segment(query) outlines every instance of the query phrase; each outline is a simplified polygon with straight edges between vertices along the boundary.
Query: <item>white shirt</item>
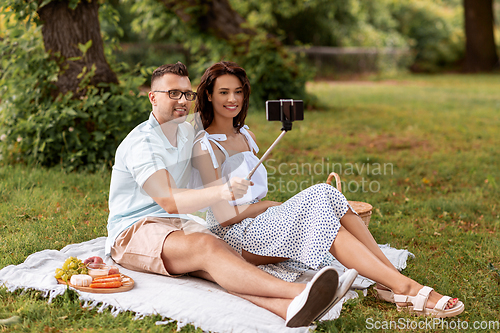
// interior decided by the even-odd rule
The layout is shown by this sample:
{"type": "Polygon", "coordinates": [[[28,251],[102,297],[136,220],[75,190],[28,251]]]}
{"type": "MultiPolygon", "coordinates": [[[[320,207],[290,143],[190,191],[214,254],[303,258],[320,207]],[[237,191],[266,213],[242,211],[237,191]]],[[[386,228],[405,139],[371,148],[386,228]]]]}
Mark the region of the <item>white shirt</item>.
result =
{"type": "Polygon", "coordinates": [[[159,170],[166,169],[173,178],[178,188],[186,188],[190,178],[191,168],[191,155],[194,136],[194,128],[187,122],[179,124],[177,134],[177,147],[172,146],[164,134],[158,122],[151,112],[149,119],[132,130],[117,148],[114,165],[112,170],[109,199],[109,206],[110,212],[107,225],[108,235],[105,246],[106,255],[110,254],[111,248],[119,234],[136,222],[147,216],[176,217],[190,219],[186,214],[169,214],[162,208],[143,190],[142,186],[151,175],[159,170]]]}
{"type": "MultiPolygon", "coordinates": [[[[219,166],[218,162],[212,147],[209,141],[213,142],[225,155],[225,159],[221,166],[221,174],[223,182],[228,182],[231,178],[236,177],[245,178],[260,160],[254,153],[258,152],[259,148],[247,130],[249,126],[245,126],[240,129],[240,133],[243,134],[247,141],[251,150],[242,152],[229,156],[228,152],[222,146],[218,141],[226,141],[227,137],[223,134],[209,134],[205,131],[198,132],[195,143],[200,142],[201,149],[208,152],[211,158],[213,166],[216,170],[219,166]]],[[[263,164],[260,164],[253,175],[251,179],[254,185],[249,187],[247,192],[243,197],[233,201],[228,202],[234,206],[248,203],[254,200],[259,200],[266,196],[268,189],[267,172],[263,164]]],[[[191,181],[188,188],[203,188],[203,184],[199,171],[194,168],[191,177],[191,181]]]]}

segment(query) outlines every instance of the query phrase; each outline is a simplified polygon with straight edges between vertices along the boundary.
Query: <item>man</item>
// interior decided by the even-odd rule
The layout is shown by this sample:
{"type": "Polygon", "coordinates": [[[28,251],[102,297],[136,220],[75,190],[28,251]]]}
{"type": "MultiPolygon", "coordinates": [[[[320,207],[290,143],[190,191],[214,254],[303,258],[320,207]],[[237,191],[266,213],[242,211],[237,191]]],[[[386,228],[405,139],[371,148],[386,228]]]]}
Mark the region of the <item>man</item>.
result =
{"type": "Polygon", "coordinates": [[[152,107],[149,119],[136,127],[124,140],[117,149],[111,180],[109,205],[108,236],[106,243],[106,251],[117,263],[132,270],[157,273],[169,276],[178,276],[186,273],[214,281],[230,292],[269,310],[285,319],[288,327],[308,326],[332,306],[338,283],[338,274],[331,268],[326,268],[319,272],[311,282],[306,285],[286,282],[273,277],[243,260],[243,258],[205,228],[185,215],[223,200],[233,200],[243,196],[251,182],[243,179],[231,179],[229,184],[198,190],[185,189],[190,178],[191,164],[190,158],[194,134],[192,126],[185,121],[196,94],[192,90],[186,67],[179,62],[172,65],[163,65],[153,72],[149,97],[152,107]]]}

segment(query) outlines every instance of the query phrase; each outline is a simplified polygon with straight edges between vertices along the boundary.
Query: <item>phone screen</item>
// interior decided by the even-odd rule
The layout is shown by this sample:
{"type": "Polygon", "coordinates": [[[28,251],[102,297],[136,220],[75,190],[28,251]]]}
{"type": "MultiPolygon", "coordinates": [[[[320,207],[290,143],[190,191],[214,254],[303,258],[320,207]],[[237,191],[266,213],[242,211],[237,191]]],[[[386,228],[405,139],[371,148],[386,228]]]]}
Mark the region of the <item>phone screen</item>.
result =
{"type": "Polygon", "coordinates": [[[303,120],[303,100],[287,100],[283,99],[281,100],[270,100],[266,101],[266,119],[269,121],[284,121],[282,120],[296,121],[303,120]]]}

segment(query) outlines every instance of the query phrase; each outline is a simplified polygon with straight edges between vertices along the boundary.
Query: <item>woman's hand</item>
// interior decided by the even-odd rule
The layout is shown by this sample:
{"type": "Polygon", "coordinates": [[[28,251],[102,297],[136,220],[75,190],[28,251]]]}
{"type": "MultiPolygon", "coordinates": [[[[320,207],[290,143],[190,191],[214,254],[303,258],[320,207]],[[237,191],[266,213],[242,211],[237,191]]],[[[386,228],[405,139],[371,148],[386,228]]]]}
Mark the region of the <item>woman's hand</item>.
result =
{"type": "Polygon", "coordinates": [[[259,215],[266,211],[268,208],[276,206],[281,205],[281,202],[272,201],[268,200],[263,200],[256,203],[250,205],[245,209],[249,209],[248,212],[248,216],[245,217],[250,217],[254,218],[259,215]]]}
{"type": "Polygon", "coordinates": [[[277,206],[283,204],[280,202],[273,201],[267,200],[265,200],[260,202],[266,203],[264,204],[267,206],[264,211],[268,209],[266,208],[277,206]]]}
{"type": "Polygon", "coordinates": [[[220,187],[221,191],[221,195],[220,195],[223,200],[230,201],[238,199],[244,196],[248,190],[248,186],[252,186],[253,182],[242,178],[236,177],[232,177],[230,181],[220,187]]]}
{"type": "Polygon", "coordinates": [[[280,202],[264,200],[253,204],[236,206],[232,208],[237,210],[237,214],[231,218],[227,218],[226,220],[220,219],[215,209],[213,210],[216,217],[222,227],[241,222],[244,218],[254,218],[267,210],[268,208],[282,204],[280,202]]]}
{"type": "Polygon", "coordinates": [[[261,201],[257,204],[261,204],[261,209],[260,213],[254,216],[255,217],[266,211],[268,208],[280,205],[283,203],[279,202],[267,200],[264,200],[262,201],[261,201]]]}

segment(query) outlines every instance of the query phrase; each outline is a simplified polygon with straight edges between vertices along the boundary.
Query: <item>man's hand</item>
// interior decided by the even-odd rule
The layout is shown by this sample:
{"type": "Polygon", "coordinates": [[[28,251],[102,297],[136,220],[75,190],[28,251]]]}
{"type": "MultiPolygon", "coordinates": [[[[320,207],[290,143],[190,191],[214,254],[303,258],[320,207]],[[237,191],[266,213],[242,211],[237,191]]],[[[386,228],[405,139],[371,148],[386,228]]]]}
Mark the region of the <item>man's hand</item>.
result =
{"type": "Polygon", "coordinates": [[[226,183],[221,186],[221,196],[223,200],[232,201],[238,199],[244,196],[248,190],[248,186],[252,186],[253,182],[242,178],[236,177],[232,177],[230,181],[226,183]]]}

